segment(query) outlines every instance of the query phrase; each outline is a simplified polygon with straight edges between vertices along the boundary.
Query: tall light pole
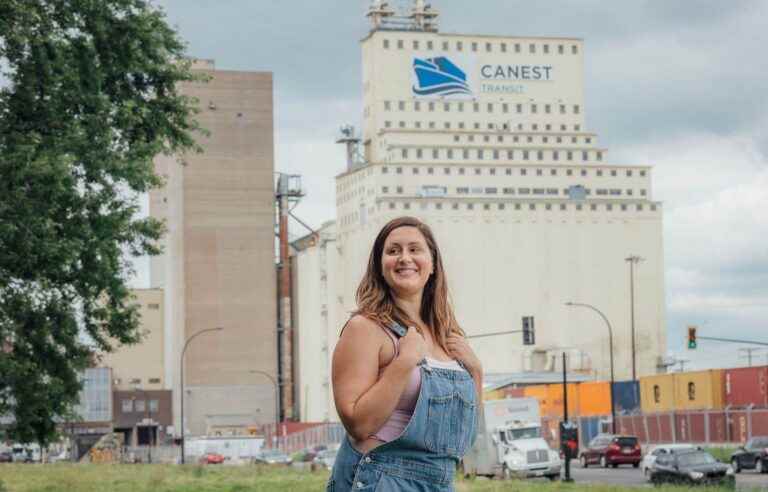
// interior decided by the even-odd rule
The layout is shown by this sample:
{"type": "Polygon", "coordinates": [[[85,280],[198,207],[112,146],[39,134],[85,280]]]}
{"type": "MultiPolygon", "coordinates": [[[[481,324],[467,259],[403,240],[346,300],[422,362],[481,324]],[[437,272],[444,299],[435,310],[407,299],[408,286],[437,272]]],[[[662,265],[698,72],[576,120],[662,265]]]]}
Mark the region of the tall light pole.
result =
{"type": "Polygon", "coordinates": [[[634,265],[642,260],[641,256],[632,255],[624,259],[629,262],[630,268],[630,303],[631,339],[632,374],[632,380],[637,381],[636,372],[636,355],[635,326],[634,303],[634,265]]]}
{"type": "Polygon", "coordinates": [[[199,331],[187,339],[180,356],[180,385],[181,389],[180,402],[180,415],[181,419],[180,423],[181,431],[181,464],[185,464],[185,438],[184,415],[184,355],[191,341],[203,333],[223,330],[222,326],[214,328],[210,328],[199,331]]]}
{"type": "Polygon", "coordinates": [[[614,373],[613,337],[612,328],[608,319],[599,309],[589,304],[570,302],[571,301],[565,303],[565,305],[570,307],[575,306],[588,308],[594,311],[600,315],[607,325],[609,336],[609,347],[610,369],[610,391],[611,405],[612,427],[612,433],[616,435],[616,420],[614,396],[614,384],[615,382],[614,373]]]}
{"type": "MultiPolygon", "coordinates": [[[[280,418],[279,407],[280,402],[279,397],[279,386],[276,379],[271,375],[265,371],[255,370],[249,370],[250,373],[263,375],[270,380],[274,387],[275,407],[275,432],[274,436],[277,437],[279,433],[280,418]]],[[[274,442],[277,443],[277,440],[274,442]]]]}

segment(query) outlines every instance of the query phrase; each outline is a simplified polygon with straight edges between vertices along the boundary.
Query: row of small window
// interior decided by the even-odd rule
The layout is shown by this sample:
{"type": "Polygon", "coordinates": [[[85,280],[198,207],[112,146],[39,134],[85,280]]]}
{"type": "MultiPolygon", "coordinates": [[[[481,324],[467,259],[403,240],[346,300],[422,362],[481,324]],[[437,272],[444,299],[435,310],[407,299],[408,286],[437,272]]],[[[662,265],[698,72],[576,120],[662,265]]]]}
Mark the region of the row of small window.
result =
{"type": "MultiPolygon", "coordinates": [[[[496,175],[499,170],[504,169],[504,175],[513,175],[514,168],[502,168],[490,167],[486,168],[478,167],[474,167],[474,175],[484,175],[484,170],[490,175],[496,175]]],[[[562,169],[552,168],[548,170],[540,168],[535,168],[535,175],[540,176],[546,175],[553,176],[557,176],[562,169]]],[[[456,170],[458,175],[466,175],[466,168],[443,167],[443,175],[451,175],[453,170],[456,170]]],[[[594,169],[594,175],[598,177],[602,177],[606,171],[613,177],[618,176],[618,169],[612,169],[608,170],[600,169],[594,169]]],[[[413,174],[417,176],[424,167],[414,166],[410,168],[413,174]]],[[[398,166],[393,168],[395,174],[404,174],[404,167],[398,166]]],[[[519,176],[528,176],[528,169],[524,168],[519,168],[519,176]]],[[[572,169],[565,169],[565,176],[574,176],[576,170],[572,169]]],[[[435,167],[426,167],[426,174],[431,175],[435,174],[435,167]]],[[[632,169],[626,169],[624,173],[626,177],[633,177],[634,173],[632,169]]],[[[389,166],[382,166],[381,171],[382,174],[388,174],[390,169],[389,166]]],[[[580,176],[588,176],[588,169],[579,169],[580,176]]],[[[646,170],[640,169],[638,173],[640,177],[646,177],[646,170]]]]}
{"type": "MultiPolygon", "coordinates": [[[[526,150],[520,150],[516,151],[511,149],[503,151],[498,149],[446,149],[432,148],[431,153],[431,159],[441,159],[443,154],[445,158],[449,160],[454,158],[483,160],[487,157],[494,160],[506,159],[507,160],[515,160],[516,156],[524,160],[532,160],[534,155],[536,160],[541,161],[545,160],[545,151],[543,150],[534,151],[526,150]]],[[[414,149],[405,148],[401,148],[399,157],[403,159],[415,158],[416,159],[423,159],[427,153],[422,149],[418,148],[414,149]]],[[[590,156],[594,155],[595,161],[603,161],[603,153],[600,151],[586,151],[581,151],[581,160],[586,162],[590,160],[590,156]]],[[[554,161],[560,160],[562,154],[557,150],[546,151],[549,155],[548,158],[554,161]]],[[[563,152],[565,160],[570,161],[574,160],[574,151],[569,150],[563,152]]],[[[417,168],[414,168],[414,174],[418,174],[417,168]]]]}
{"type": "MultiPolygon", "coordinates": [[[[525,43],[511,43],[503,42],[495,43],[487,41],[485,42],[472,41],[466,43],[467,49],[473,52],[477,52],[483,49],[486,53],[495,51],[503,53],[511,52],[519,54],[525,51],[530,54],[535,54],[539,53],[564,55],[568,51],[574,55],[579,53],[579,46],[574,44],[569,47],[564,44],[551,45],[547,43],[541,44],[527,43],[527,49],[525,43]]],[[[412,40],[408,46],[414,50],[434,50],[438,46],[444,51],[448,51],[452,49],[459,52],[464,51],[465,47],[464,41],[458,40],[452,43],[446,40],[439,44],[431,40],[423,42],[420,40],[412,40]]],[[[389,49],[392,45],[399,49],[406,49],[406,41],[401,39],[395,40],[383,39],[383,49],[389,49]]]]}
{"type": "Polygon", "coordinates": [[[143,399],[124,398],[121,402],[122,413],[133,413],[131,412],[143,413],[148,411],[151,413],[157,413],[159,410],[159,401],[151,399],[148,402],[148,410],[147,407],[147,401],[143,399]]]}
{"type": "MultiPolygon", "coordinates": [[[[524,113],[524,104],[520,103],[513,104],[488,102],[483,104],[479,102],[471,102],[472,112],[479,113],[484,108],[486,113],[492,113],[496,112],[507,113],[513,108],[515,113],[520,114],[524,113]]],[[[437,109],[441,109],[445,112],[451,112],[452,109],[458,112],[464,112],[465,106],[465,102],[451,102],[447,101],[441,102],[430,101],[423,104],[428,112],[433,112],[437,109]]],[[[531,103],[527,105],[527,114],[539,114],[540,106],[544,114],[552,114],[556,109],[561,114],[567,114],[568,106],[564,104],[553,105],[549,103],[541,104],[531,103]]],[[[397,110],[405,112],[410,104],[413,111],[418,112],[422,110],[422,101],[416,101],[408,102],[404,101],[397,101],[397,110]]],[[[384,111],[391,111],[394,106],[393,102],[386,100],[384,103],[384,111]]],[[[580,105],[576,104],[572,106],[572,114],[580,114],[580,105]]]]}
{"type": "MultiPolygon", "coordinates": [[[[133,385],[139,385],[143,382],[141,378],[131,378],[128,382],[128,384],[133,385]]],[[[148,378],[148,380],[147,380],[149,384],[160,384],[162,379],[158,378],[148,378]]],[[[122,379],[117,377],[114,381],[115,384],[118,385],[122,384],[122,379]]]]}
{"type": "MultiPolygon", "coordinates": [[[[506,135],[496,135],[494,139],[489,135],[485,134],[481,140],[485,143],[491,143],[493,140],[497,143],[503,143],[507,142],[518,143],[522,142],[529,143],[537,143],[536,136],[530,135],[526,135],[524,139],[521,135],[504,136],[506,135]]],[[[538,140],[540,143],[547,144],[552,142],[560,144],[564,142],[563,136],[558,135],[554,137],[542,134],[538,140]]],[[[473,144],[476,140],[475,135],[471,134],[465,136],[464,140],[473,144]]],[[[579,136],[570,136],[570,143],[575,144],[579,143],[579,136]]],[[[583,137],[583,144],[592,144],[592,137],[583,137]]],[[[453,141],[457,143],[462,141],[461,135],[453,135],[453,141]]],[[[481,141],[478,137],[477,142],[481,141]]]]}
{"type": "MultiPolygon", "coordinates": [[[[473,122],[471,126],[464,122],[459,122],[455,124],[449,121],[442,122],[442,129],[447,130],[455,129],[462,130],[472,129],[480,131],[511,131],[515,130],[520,131],[524,131],[524,123],[519,123],[514,127],[508,123],[497,123],[489,122],[484,125],[479,122],[473,122]]],[[[423,129],[435,130],[439,128],[439,122],[433,121],[424,122],[420,121],[412,121],[412,129],[422,130],[423,129]]],[[[399,121],[397,125],[397,129],[409,129],[409,122],[403,121],[399,121]]],[[[390,129],[394,128],[394,121],[384,120],[384,129],[390,129]]],[[[572,131],[581,132],[581,124],[572,124],[572,131]]],[[[539,131],[539,123],[532,123],[530,129],[532,131],[539,131]]],[[[552,131],[553,126],[549,123],[541,126],[546,131],[552,131]]],[[[560,123],[559,130],[564,132],[568,131],[568,125],[560,123]]]]}
{"type": "MultiPolygon", "coordinates": [[[[503,194],[508,195],[512,195],[516,194],[521,195],[559,195],[559,188],[538,188],[520,187],[516,189],[512,187],[501,188],[503,194]]],[[[499,194],[499,188],[497,187],[456,187],[456,194],[499,194]]],[[[605,189],[599,188],[595,190],[595,194],[599,196],[622,196],[624,193],[627,196],[634,196],[634,189],[605,189]]],[[[404,193],[403,185],[394,187],[396,193],[400,194],[404,193]]],[[[381,192],[385,194],[390,192],[390,186],[381,186],[381,192]]],[[[563,188],[563,195],[570,196],[570,188],[563,188]]],[[[647,196],[647,190],[645,189],[639,189],[640,196],[647,196]]],[[[584,188],[585,195],[591,195],[592,190],[588,188],[584,188]]]]}
{"type": "MultiPolygon", "coordinates": [[[[600,204],[593,203],[589,204],[578,203],[574,204],[568,204],[564,203],[558,204],[545,203],[547,204],[499,203],[494,204],[488,203],[479,204],[471,203],[460,204],[456,202],[450,203],[437,202],[433,204],[435,210],[459,210],[463,209],[468,210],[484,210],[488,211],[493,209],[500,210],[548,210],[546,211],[558,210],[565,211],[569,209],[573,209],[578,211],[587,210],[593,211],[602,210],[611,211],[615,210],[626,211],[644,211],[646,207],[642,204],[614,204],[612,203],[600,204]]],[[[402,202],[400,207],[404,210],[411,210],[411,202],[402,202]]],[[[419,204],[422,211],[429,209],[429,203],[423,202],[419,204]]],[[[398,205],[394,202],[389,202],[388,206],[389,210],[396,210],[398,205]]],[[[654,203],[648,207],[650,211],[656,211],[657,207],[654,203]]]]}

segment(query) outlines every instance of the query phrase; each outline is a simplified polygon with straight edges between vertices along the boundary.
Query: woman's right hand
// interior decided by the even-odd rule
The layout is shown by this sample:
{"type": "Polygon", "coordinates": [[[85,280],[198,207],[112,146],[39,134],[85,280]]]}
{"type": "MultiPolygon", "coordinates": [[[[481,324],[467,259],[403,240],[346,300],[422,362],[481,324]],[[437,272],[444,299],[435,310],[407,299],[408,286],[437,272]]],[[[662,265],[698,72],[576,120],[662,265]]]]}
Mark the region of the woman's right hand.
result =
{"type": "Polygon", "coordinates": [[[406,335],[401,338],[399,342],[399,353],[398,357],[404,360],[411,366],[415,367],[427,354],[427,344],[422,334],[412,326],[408,328],[406,335]]]}

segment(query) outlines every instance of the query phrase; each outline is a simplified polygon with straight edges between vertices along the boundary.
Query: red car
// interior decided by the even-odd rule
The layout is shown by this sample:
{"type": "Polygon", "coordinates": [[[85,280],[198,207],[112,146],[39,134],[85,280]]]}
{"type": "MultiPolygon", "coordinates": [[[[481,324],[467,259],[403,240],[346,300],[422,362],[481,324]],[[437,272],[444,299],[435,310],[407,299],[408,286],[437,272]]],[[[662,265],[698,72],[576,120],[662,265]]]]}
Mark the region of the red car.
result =
{"type": "Polygon", "coordinates": [[[207,453],[201,457],[200,462],[202,464],[221,464],[225,461],[225,457],[223,455],[216,453],[207,453]]]}
{"type": "Polygon", "coordinates": [[[619,436],[608,434],[600,434],[591,441],[586,449],[581,452],[580,459],[581,465],[584,469],[593,464],[606,468],[609,466],[616,467],[621,464],[630,464],[637,469],[642,459],[641,447],[637,437],[633,436],[619,436]]]}

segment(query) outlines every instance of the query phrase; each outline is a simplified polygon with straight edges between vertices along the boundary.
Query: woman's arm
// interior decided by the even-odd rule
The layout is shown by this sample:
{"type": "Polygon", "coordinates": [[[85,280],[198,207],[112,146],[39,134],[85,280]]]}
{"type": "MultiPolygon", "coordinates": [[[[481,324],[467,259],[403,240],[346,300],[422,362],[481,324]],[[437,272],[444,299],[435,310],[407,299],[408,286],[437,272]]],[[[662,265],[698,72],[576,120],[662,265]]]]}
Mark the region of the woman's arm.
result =
{"type": "Polygon", "coordinates": [[[389,339],[378,325],[364,317],[359,315],[352,318],[347,325],[334,351],[332,366],[332,379],[335,404],[341,420],[349,434],[357,441],[362,441],[379,430],[386,422],[394,411],[398,401],[408,383],[410,374],[420,359],[415,359],[410,353],[404,354],[402,350],[402,338],[400,355],[396,357],[388,364],[379,377],[379,360],[380,352],[385,343],[389,343],[389,339]]]}

